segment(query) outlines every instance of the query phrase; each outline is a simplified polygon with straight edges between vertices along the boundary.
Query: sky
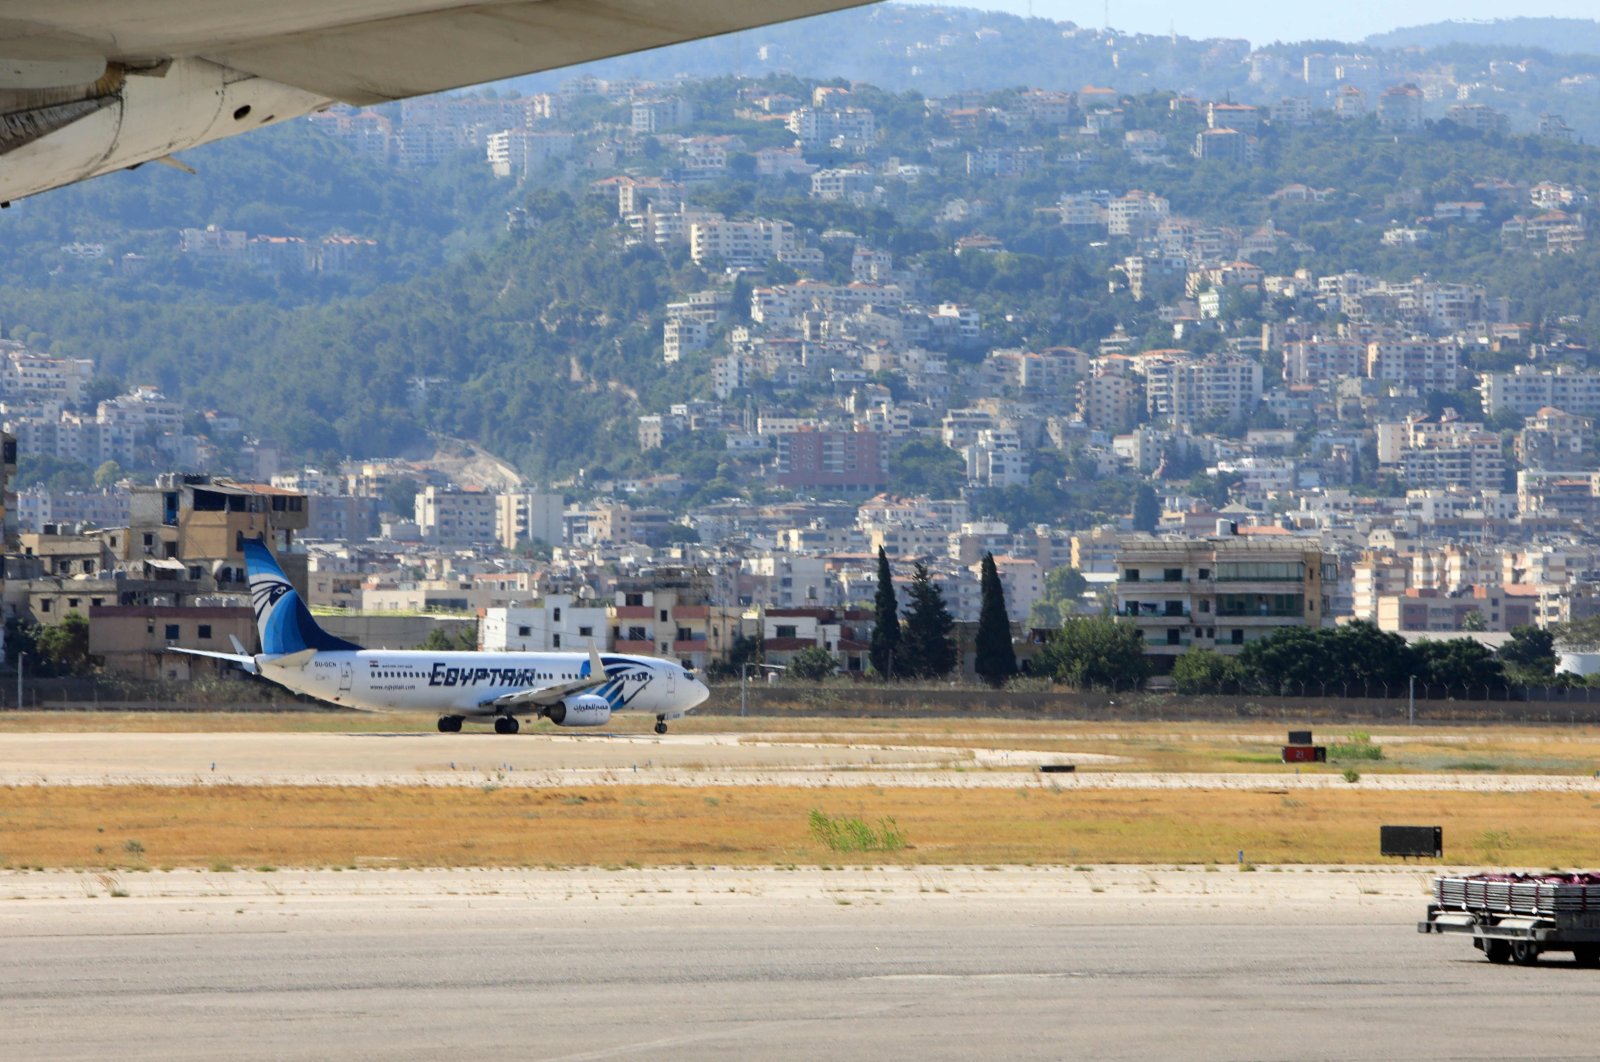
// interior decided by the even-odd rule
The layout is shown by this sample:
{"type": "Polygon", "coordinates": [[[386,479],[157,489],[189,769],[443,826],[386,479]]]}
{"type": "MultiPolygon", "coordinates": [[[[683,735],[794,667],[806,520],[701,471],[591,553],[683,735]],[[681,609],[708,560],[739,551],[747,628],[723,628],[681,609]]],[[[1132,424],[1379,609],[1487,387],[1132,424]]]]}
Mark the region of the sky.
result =
{"type": "Polygon", "coordinates": [[[1234,37],[1249,39],[1253,44],[1314,39],[1355,40],[1397,28],[1450,20],[1484,20],[1525,16],[1548,16],[1593,19],[1600,15],[1600,5],[1591,0],[1452,0],[1348,0],[1342,3],[1308,3],[1291,0],[1228,0],[1219,4],[1196,3],[1191,0],[947,0],[955,5],[1033,15],[1090,26],[1104,25],[1109,3],[1109,26],[1127,32],[1164,33],[1174,30],[1187,38],[1234,37]]]}

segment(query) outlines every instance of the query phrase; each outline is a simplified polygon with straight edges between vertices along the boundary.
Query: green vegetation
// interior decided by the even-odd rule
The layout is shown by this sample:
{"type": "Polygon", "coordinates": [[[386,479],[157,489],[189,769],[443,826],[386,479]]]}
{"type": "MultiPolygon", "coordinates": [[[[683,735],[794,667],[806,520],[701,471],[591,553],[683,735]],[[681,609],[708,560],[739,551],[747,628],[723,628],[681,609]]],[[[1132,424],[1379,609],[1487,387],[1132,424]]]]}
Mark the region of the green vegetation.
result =
{"type": "Polygon", "coordinates": [[[832,653],[820,646],[812,646],[795,654],[786,666],[786,676],[807,681],[819,682],[833,675],[839,667],[832,653]]]}
{"type": "Polygon", "coordinates": [[[891,568],[884,547],[879,546],[878,553],[877,582],[875,596],[875,621],[869,648],[869,656],[873,670],[881,679],[890,680],[898,676],[903,663],[900,658],[901,627],[891,568]]]}
{"type": "Polygon", "coordinates": [[[894,852],[906,848],[906,836],[892,818],[880,819],[876,828],[858,817],[830,816],[814,808],[809,815],[809,825],[812,836],[832,852],[894,852]]]}
{"type": "Polygon", "coordinates": [[[1107,617],[1073,617],[1065,620],[1034,659],[1034,670],[1075,688],[1138,688],[1149,674],[1151,662],[1144,652],[1144,644],[1135,625],[1107,617]]]}
{"type": "Polygon", "coordinates": [[[918,562],[914,565],[912,582],[908,590],[909,603],[901,637],[899,674],[907,677],[937,679],[948,675],[958,664],[957,650],[953,634],[954,620],[945,603],[942,590],[932,580],[931,573],[925,564],[918,562]]]}
{"type": "Polygon", "coordinates": [[[975,637],[975,672],[992,686],[1000,687],[1017,673],[1017,665],[1003,588],[992,552],[986,552],[981,563],[981,602],[978,626],[975,637]]]}

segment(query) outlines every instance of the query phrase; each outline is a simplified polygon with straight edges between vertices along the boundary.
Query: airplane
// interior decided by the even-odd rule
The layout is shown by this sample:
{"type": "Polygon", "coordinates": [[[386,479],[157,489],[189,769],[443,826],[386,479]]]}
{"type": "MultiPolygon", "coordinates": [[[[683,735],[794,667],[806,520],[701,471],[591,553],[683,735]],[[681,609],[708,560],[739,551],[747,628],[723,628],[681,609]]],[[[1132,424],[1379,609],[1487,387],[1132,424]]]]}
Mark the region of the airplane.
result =
{"type": "Polygon", "coordinates": [[[518,716],[544,718],[561,727],[595,727],[607,724],[614,713],[625,710],[654,712],[656,734],[666,734],[668,721],[681,718],[710,695],[708,688],[691,672],[672,660],[620,654],[557,652],[405,651],[369,650],[328,633],[319,626],[261,538],[244,542],[249,587],[263,652],[251,655],[235,640],[235,654],[175,647],[169,651],[224,660],[294,691],[342,706],[379,711],[437,712],[439,732],[460,732],[464,721],[492,722],[498,734],[516,734],[520,728],[518,716]]]}
{"type": "Polygon", "coordinates": [[[194,172],[173,157],[174,152],[344,103],[363,107],[862,5],[869,0],[271,0],[0,0],[0,205],[87,178],[156,161],[194,172]]]}

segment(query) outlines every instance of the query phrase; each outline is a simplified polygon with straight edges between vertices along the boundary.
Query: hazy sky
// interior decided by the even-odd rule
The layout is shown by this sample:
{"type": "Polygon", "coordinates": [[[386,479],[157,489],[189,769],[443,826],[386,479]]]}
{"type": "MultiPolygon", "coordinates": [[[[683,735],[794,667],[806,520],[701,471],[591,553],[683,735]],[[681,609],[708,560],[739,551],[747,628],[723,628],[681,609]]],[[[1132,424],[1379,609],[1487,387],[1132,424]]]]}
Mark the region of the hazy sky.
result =
{"type": "MultiPolygon", "coordinates": [[[[1371,0],[1347,0],[1341,3],[1309,3],[1290,0],[1228,0],[1217,5],[1174,0],[1109,0],[1109,24],[1114,28],[1133,32],[1164,33],[1172,29],[1187,37],[1243,37],[1256,44],[1322,38],[1357,40],[1370,34],[1400,27],[1449,20],[1482,20],[1522,16],[1555,16],[1593,19],[1600,15],[1600,6],[1591,0],[1398,0],[1382,3],[1371,0]]],[[[1105,0],[984,0],[955,0],[956,5],[1034,15],[1090,26],[1101,26],[1106,18],[1105,0]]]]}

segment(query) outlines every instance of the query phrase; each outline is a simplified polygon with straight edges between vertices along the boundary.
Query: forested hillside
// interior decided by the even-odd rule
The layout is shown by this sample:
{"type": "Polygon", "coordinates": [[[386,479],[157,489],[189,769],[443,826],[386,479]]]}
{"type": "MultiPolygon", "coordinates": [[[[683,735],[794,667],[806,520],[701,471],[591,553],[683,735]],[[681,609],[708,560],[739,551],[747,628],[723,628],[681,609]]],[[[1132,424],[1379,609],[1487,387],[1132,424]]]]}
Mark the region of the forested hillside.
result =
{"type": "MultiPolygon", "coordinates": [[[[398,170],[352,153],[301,124],[190,153],[199,177],[150,166],[26,202],[6,214],[0,325],[35,349],[97,359],[101,375],[127,385],[154,383],[195,411],[216,408],[241,415],[249,431],[307,458],[395,455],[421,444],[429,429],[478,441],[540,479],[591,471],[678,469],[707,484],[724,470],[719,439],[694,436],[642,455],[636,441],[636,417],[709,392],[709,350],[664,366],[660,333],[667,303],[708,286],[732,287],[735,313],[747,313],[750,286],[795,279],[788,265],[734,281],[692,264],[685,246],[626,246],[613,195],[591,195],[588,183],[608,171],[552,167],[526,184],[492,180],[480,159],[464,155],[425,172],[398,170]],[[382,251],[372,266],[338,275],[298,276],[203,264],[175,252],[176,229],[210,223],[307,237],[338,231],[376,238],[382,251]],[[93,239],[146,256],[141,270],[69,262],[58,244],[93,239]],[[506,209],[525,207],[528,226],[508,232],[506,209]]],[[[739,82],[726,79],[685,87],[699,102],[699,119],[681,132],[741,136],[725,177],[689,186],[690,204],[736,217],[781,217],[824,253],[818,279],[849,280],[850,246],[821,239],[830,230],[850,232],[922,278],[928,301],[973,305],[986,322],[981,342],[951,353],[974,362],[993,347],[1093,346],[1120,325],[1145,348],[1172,344],[1172,329],[1156,312],[1182,288],[1183,278],[1154,276],[1137,302],[1115,271],[1132,247],[1126,239],[1062,225],[1057,203],[1069,192],[1140,189],[1170,200],[1172,213],[1244,230],[1270,225],[1278,236],[1254,261],[1272,274],[1362,272],[1400,280],[1423,272],[1507,295],[1518,318],[1600,343],[1600,254],[1591,240],[1569,255],[1539,257],[1504,242],[1499,226],[1531,207],[1497,192],[1498,182],[1555,182],[1600,190],[1600,151],[1546,138],[1477,133],[1442,121],[1408,137],[1381,134],[1371,120],[1262,127],[1251,165],[1194,160],[1187,151],[1204,119],[1163,92],[1122,98],[1126,126],[1157,132],[1169,146],[1158,165],[1138,164],[1117,139],[1063,139],[1055,130],[1021,126],[958,135],[916,95],[855,86],[852,101],[879,114],[879,151],[917,169],[914,177],[882,177],[883,196],[863,205],[812,199],[806,177],[756,177],[750,151],[783,140],[780,128],[734,115],[739,82]],[[1024,173],[999,179],[973,169],[973,152],[1038,149],[1024,173]],[[954,255],[955,240],[978,232],[999,242],[999,253],[954,255]],[[1436,202],[1482,201],[1474,219],[1434,219],[1436,202]],[[1418,227],[1426,241],[1389,246],[1382,237],[1391,226],[1418,227]],[[1317,190],[1303,202],[1276,193],[1292,184],[1317,190]]],[[[1306,308],[1260,297],[1227,309],[1241,335],[1306,308]]],[[[818,396],[762,385],[747,400],[768,409],[801,409],[818,396]]],[[[634,175],[671,174],[673,159],[652,142],[625,166],[634,175]]],[[[810,84],[778,77],[771,89],[806,93],[810,84]]],[[[1225,338],[1212,331],[1185,340],[1203,350],[1225,338]]],[[[1016,94],[998,91],[983,98],[1002,111],[1016,94]]],[[[822,165],[851,163],[821,150],[822,165]]]]}

